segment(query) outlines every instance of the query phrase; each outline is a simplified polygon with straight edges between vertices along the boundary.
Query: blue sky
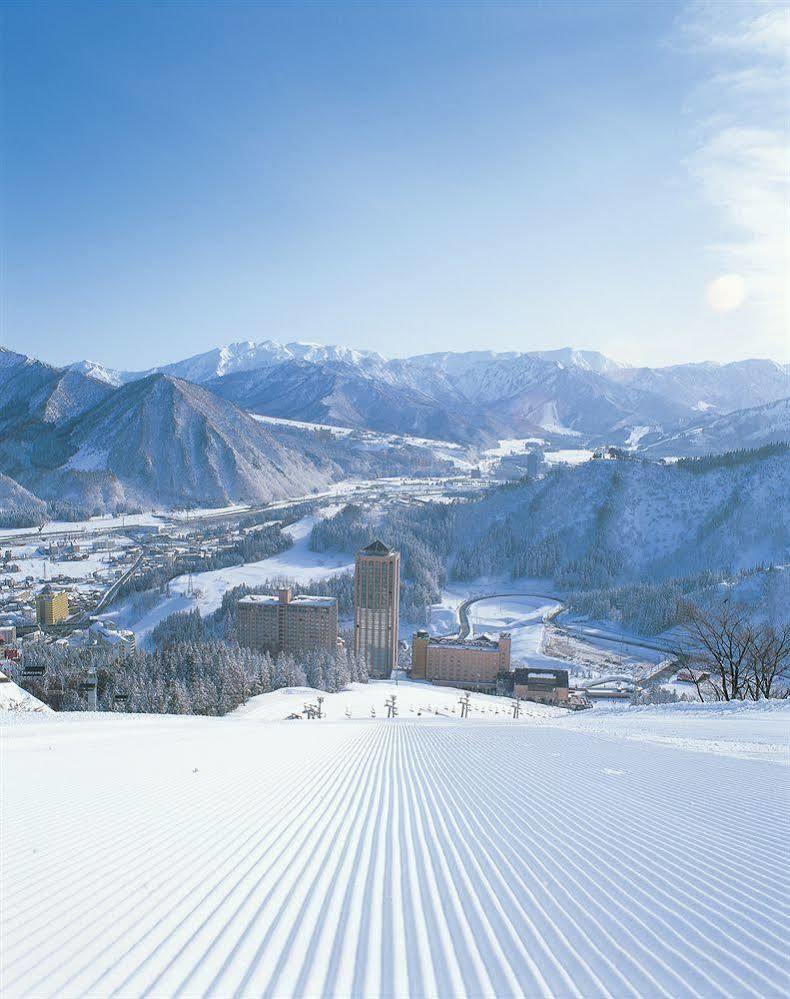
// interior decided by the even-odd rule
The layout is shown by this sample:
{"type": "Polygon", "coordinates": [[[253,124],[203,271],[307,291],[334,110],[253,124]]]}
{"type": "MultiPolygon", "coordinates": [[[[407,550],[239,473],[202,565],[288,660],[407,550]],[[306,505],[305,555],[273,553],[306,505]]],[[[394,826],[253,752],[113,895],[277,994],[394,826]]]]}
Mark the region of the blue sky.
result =
{"type": "Polygon", "coordinates": [[[4,7],[3,344],[62,364],[85,356],[116,367],[143,368],[239,339],[311,339],[400,355],[442,349],[542,349],[567,345],[595,348],[634,364],[787,355],[783,178],[782,51],[788,17],[771,4],[569,3],[502,4],[15,4],[4,7]]]}

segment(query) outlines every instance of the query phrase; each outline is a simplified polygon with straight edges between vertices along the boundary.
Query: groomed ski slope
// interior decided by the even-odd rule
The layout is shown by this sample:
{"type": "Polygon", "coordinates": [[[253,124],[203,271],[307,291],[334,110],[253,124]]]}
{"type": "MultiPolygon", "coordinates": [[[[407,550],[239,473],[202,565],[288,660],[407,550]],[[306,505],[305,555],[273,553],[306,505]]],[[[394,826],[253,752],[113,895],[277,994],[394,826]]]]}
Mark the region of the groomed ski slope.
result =
{"type": "Polygon", "coordinates": [[[788,877],[787,767],[771,762],[686,750],[584,731],[550,716],[525,721],[418,718],[268,722],[248,711],[221,719],[154,716],[51,716],[11,720],[3,730],[3,996],[337,995],[374,996],[781,996],[787,993],[788,877]]]}

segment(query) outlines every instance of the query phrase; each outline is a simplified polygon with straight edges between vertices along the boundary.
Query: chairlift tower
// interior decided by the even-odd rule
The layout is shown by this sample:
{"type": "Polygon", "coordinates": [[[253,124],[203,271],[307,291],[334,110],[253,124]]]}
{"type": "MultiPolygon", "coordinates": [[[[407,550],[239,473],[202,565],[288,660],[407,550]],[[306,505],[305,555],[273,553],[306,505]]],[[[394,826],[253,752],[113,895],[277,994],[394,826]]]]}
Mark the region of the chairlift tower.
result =
{"type": "Polygon", "coordinates": [[[470,693],[467,691],[464,696],[460,698],[459,702],[461,709],[460,713],[462,719],[468,718],[468,714],[470,705],[470,693]]]}
{"type": "Polygon", "coordinates": [[[393,718],[397,716],[396,695],[392,694],[385,703],[387,708],[387,718],[393,718]]]}
{"type": "Polygon", "coordinates": [[[87,695],[87,711],[97,711],[97,676],[95,666],[88,671],[88,677],[78,685],[79,692],[87,695]]]}

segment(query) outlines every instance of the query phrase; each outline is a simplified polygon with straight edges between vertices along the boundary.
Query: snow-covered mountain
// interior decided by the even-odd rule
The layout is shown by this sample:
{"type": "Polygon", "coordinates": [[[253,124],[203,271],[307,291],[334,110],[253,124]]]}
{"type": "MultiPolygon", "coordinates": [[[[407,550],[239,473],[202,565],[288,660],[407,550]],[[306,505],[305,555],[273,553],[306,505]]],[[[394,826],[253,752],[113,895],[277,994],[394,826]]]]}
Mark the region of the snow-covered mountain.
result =
{"type": "Polygon", "coordinates": [[[88,360],[83,360],[68,365],[68,369],[114,387],[118,387],[128,381],[135,379],[135,375],[115,369],[106,367],[100,363],[88,360]]]}
{"type": "Polygon", "coordinates": [[[457,548],[452,566],[461,579],[512,572],[513,576],[552,577],[559,588],[599,588],[639,579],[655,580],[714,570],[731,573],[758,565],[786,563],[790,540],[790,522],[781,515],[790,493],[790,453],[786,447],[665,464],[637,459],[599,460],[495,492],[478,501],[458,508],[455,528],[457,548]]]}
{"type": "Polygon", "coordinates": [[[536,435],[572,439],[625,439],[633,425],[648,423],[673,426],[689,413],[685,407],[667,402],[652,393],[609,382],[600,372],[615,369],[616,363],[591,352],[568,351],[545,357],[535,354],[481,352],[433,355],[387,361],[378,356],[365,355],[360,359],[288,359],[270,367],[226,374],[210,380],[212,389],[245,408],[267,415],[479,443],[493,438],[536,435]]]}
{"type": "Polygon", "coordinates": [[[107,384],[72,369],[59,369],[33,358],[0,347],[0,430],[38,421],[52,425],[75,418],[107,396],[113,390],[107,384]]]}
{"type": "Polygon", "coordinates": [[[118,388],[75,420],[61,424],[49,438],[45,462],[41,451],[26,450],[18,440],[14,455],[0,449],[0,458],[10,463],[10,473],[40,497],[94,505],[100,509],[121,505],[168,506],[197,502],[203,505],[220,505],[237,500],[264,501],[305,493],[328,482],[330,476],[303,455],[280,444],[272,432],[237,407],[196,385],[158,373],[118,388]]]}
{"type": "Polygon", "coordinates": [[[482,439],[485,425],[475,425],[464,412],[460,400],[455,398],[447,402],[419,388],[419,379],[395,378],[389,369],[373,373],[356,363],[335,361],[316,363],[301,360],[284,362],[269,369],[235,373],[214,379],[207,384],[212,390],[250,411],[270,416],[454,441],[482,439]]]}
{"type": "Polygon", "coordinates": [[[46,504],[10,477],[0,473],[0,528],[31,525],[40,519],[46,519],[46,504]]]}
{"type": "Polygon", "coordinates": [[[194,503],[216,505],[238,500],[261,501],[304,493],[326,484],[343,470],[324,457],[309,459],[299,445],[281,442],[279,435],[234,405],[201,386],[158,373],[117,387],[73,369],[57,369],[31,358],[2,349],[0,353],[0,469],[5,485],[0,491],[0,507],[7,521],[23,510],[39,514],[41,500],[100,511],[123,507],[194,503]]]}
{"type": "Polygon", "coordinates": [[[535,352],[537,355],[547,360],[553,361],[585,370],[593,371],[599,374],[604,374],[624,368],[620,362],[614,360],[599,352],[569,347],[553,350],[535,352]]]}
{"type": "Polygon", "coordinates": [[[228,374],[251,371],[266,371],[284,362],[306,362],[314,364],[341,363],[357,366],[365,370],[377,368],[387,363],[381,355],[340,346],[328,346],[317,343],[297,341],[284,343],[269,339],[261,342],[241,341],[218,347],[182,360],[140,371],[126,371],[108,368],[94,361],[77,361],[68,367],[74,370],[115,386],[119,386],[155,373],[161,373],[200,384],[228,374]]]}
{"type": "MultiPolygon", "coordinates": [[[[73,369],[59,369],[5,350],[0,355],[0,489],[0,525],[32,524],[48,513],[67,516],[141,507],[193,504],[210,506],[239,501],[256,502],[306,494],[346,475],[410,474],[414,467],[440,472],[448,463],[401,440],[374,449],[345,438],[320,439],[308,430],[261,422],[206,387],[157,372],[116,387],[73,369]]],[[[314,375],[330,368],[299,360],[289,367],[303,365],[314,375]]],[[[389,391],[386,381],[375,383],[389,391]]]]}
{"type": "Polygon", "coordinates": [[[114,371],[83,361],[64,370],[0,347],[0,470],[30,493],[8,500],[5,516],[12,516],[11,507],[31,509],[31,498],[103,510],[120,507],[258,500],[308,491],[344,474],[375,473],[384,469],[407,470],[408,448],[376,465],[369,453],[361,460],[348,442],[342,446],[300,441],[281,428],[263,425],[248,413],[465,443],[478,448],[500,438],[540,437],[560,447],[607,443],[675,456],[746,447],[787,438],[788,368],[769,361],[747,361],[724,365],[679,365],[663,369],[628,369],[596,352],[573,350],[525,353],[484,351],[387,360],[378,354],[308,343],[283,344],[272,341],[234,343],[146,374],[114,371]]]}
{"type": "Polygon", "coordinates": [[[640,449],[649,456],[670,455],[696,456],[747,448],[754,449],[773,442],[790,441],[790,399],[783,399],[761,405],[740,410],[717,417],[700,420],[679,433],[656,438],[654,434],[647,436],[640,441],[640,449]]]}
{"type": "Polygon", "coordinates": [[[300,342],[283,343],[272,340],[236,342],[144,373],[110,371],[90,362],[77,362],[73,370],[116,386],[158,372],[209,386],[217,393],[243,407],[267,415],[479,443],[498,437],[547,436],[551,439],[625,444],[649,426],[657,436],[676,434],[706,415],[713,416],[790,397],[789,368],[770,361],[752,360],[723,365],[709,363],[680,365],[663,368],[629,368],[598,352],[573,348],[528,352],[477,351],[420,355],[403,359],[387,359],[378,354],[344,347],[300,342]]]}
{"type": "Polygon", "coordinates": [[[722,364],[711,362],[684,364],[660,368],[620,368],[608,372],[609,380],[653,393],[698,413],[714,412],[723,413],[746,408],[790,397],[790,366],[763,359],[752,359],[722,364]]]}

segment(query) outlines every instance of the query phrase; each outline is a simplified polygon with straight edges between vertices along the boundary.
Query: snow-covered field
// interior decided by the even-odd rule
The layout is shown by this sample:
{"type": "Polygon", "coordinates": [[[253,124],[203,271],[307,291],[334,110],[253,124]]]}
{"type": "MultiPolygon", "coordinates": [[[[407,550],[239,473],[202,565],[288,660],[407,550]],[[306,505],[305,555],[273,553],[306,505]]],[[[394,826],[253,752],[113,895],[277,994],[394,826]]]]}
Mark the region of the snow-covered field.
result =
{"type": "Polygon", "coordinates": [[[568,464],[575,465],[591,460],[594,451],[583,448],[573,448],[546,450],[548,443],[540,438],[531,437],[499,440],[497,446],[486,449],[482,453],[484,463],[491,464],[506,456],[523,453],[527,448],[533,445],[544,448],[544,455],[546,463],[550,465],[561,464],[568,464]]]}
{"type": "Polygon", "coordinates": [[[547,446],[547,442],[541,438],[531,437],[527,438],[521,438],[503,439],[499,440],[496,446],[483,450],[483,456],[489,458],[499,458],[513,454],[524,452],[528,446],[533,445],[543,447],[547,446]]]}
{"type": "Polygon", "coordinates": [[[59,534],[78,535],[84,533],[98,533],[121,527],[146,526],[153,526],[161,523],[161,517],[153,513],[144,513],[119,516],[97,516],[84,521],[73,522],[69,521],[51,521],[45,524],[40,531],[34,528],[8,528],[0,529],[0,539],[11,539],[18,536],[39,535],[45,536],[59,534]]]}
{"type": "Polygon", "coordinates": [[[513,659],[535,666],[553,667],[561,665],[555,659],[545,656],[541,650],[543,641],[545,616],[561,606],[560,602],[538,597],[509,596],[492,598],[474,603],[468,612],[473,634],[497,634],[503,630],[511,633],[511,652],[513,659]]]}
{"type": "MultiPolygon", "coordinates": [[[[317,695],[324,698],[322,710],[327,720],[386,718],[386,701],[395,695],[399,718],[460,717],[460,701],[465,692],[449,687],[440,687],[427,682],[415,681],[403,677],[396,681],[371,681],[365,684],[352,684],[339,693],[327,694],[306,687],[282,689],[253,699],[236,710],[236,716],[271,721],[283,720],[293,713],[301,713],[306,703],[315,703],[317,695]]],[[[512,717],[513,699],[505,697],[470,694],[469,718],[483,718],[512,717]]],[[[519,723],[523,724],[550,719],[567,719],[568,713],[562,709],[550,706],[525,703],[521,705],[519,723]]]]}
{"type": "MultiPolygon", "coordinates": [[[[267,579],[284,578],[303,583],[312,580],[318,580],[353,569],[353,562],[349,562],[348,557],[331,552],[319,553],[310,550],[309,543],[312,528],[319,518],[315,516],[308,516],[283,529],[283,533],[289,535],[294,542],[291,548],[282,553],[260,561],[192,575],[192,588],[196,592],[190,606],[199,608],[203,616],[219,608],[224,592],[240,584],[259,585],[267,579]]],[[[181,576],[171,581],[170,588],[177,596],[185,596],[189,587],[189,576],[181,576]]],[[[337,511],[338,507],[326,507],[321,516],[328,516],[337,511]]]]}
{"type": "MultiPolygon", "coordinates": [[[[2,857],[4,996],[152,995],[565,996],[779,997],[788,994],[788,768],[715,750],[702,753],[624,736],[615,724],[593,732],[583,715],[464,721],[436,716],[287,722],[267,722],[266,696],[227,718],[96,715],[7,716],[2,733],[3,818],[2,857]]],[[[788,712],[742,710],[727,721],[735,742],[752,742],[765,719],[786,724],[788,712]]],[[[677,711],[654,711],[667,734],[677,711]]],[[[656,728],[643,711],[642,730],[656,728]]],[[[714,712],[702,728],[719,725],[714,712]]]]}
{"type": "Polygon", "coordinates": [[[560,449],[558,450],[545,452],[545,457],[546,463],[550,465],[561,464],[578,465],[591,459],[593,455],[593,451],[586,449],[560,449]]]}
{"type": "Polygon", "coordinates": [[[436,458],[451,462],[460,469],[468,469],[473,466],[466,456],[466,448],[458,443],[436,439],[422,438],[406,434],[385,433],[363,429],[357,429],[322,423],[313,423],[253,413],[249,413],[254,419],[263,423],[307,431],[312,434],[317,430],[328,431],[333,437],[342,438],[353,437],[356,447],[360,450],[376,451],[399,446],[407,446],[428,451],[436,458]]]}
{"type": "MultiPolygon", "coordinates": [[[[0,581],[9,581],[19,585],[26,577],[31,576],[38,581],[37,589],[44,584],[45,577],[49,579],[62,575],[77,581],[77,587],[104,585],[91,578],[96,573],[106,573],[113,567],[108,562],[108,556],[106,552],[91,553],[87,558],[76,560],[54,560],[36,553],[39,546],[30,544],[16,547],[12,552],[12,562],[19,566],[19,573],[6,573],[0,565],[0,581]]],[[[122,565],[118,571],[124,570],[122,565]]],[[[130,543],[127,539],[121,539],[130,543]]],[[[115,555],[121,554],[116,551],[115,555]]]]}
{"type": "MultiPolygon", "coordinates": [[[[675,746],[690,750],[767,760],[790,765],[790,707],[783,701],[704,704],[695,701],[668,706],[631,707],[616,703],[608,707],[598,703],[595,709],[574,716],[573,723],[579,730],[604,736],[675,746]]],[[[687,686],[685,693],[692,693],[687,686]]]]}
{"type": "MultiPolygon", "coordinates": [[[[572,635],[560,634],[554,626],[547,626],[547,619],[562,606],[561,600],[549,596],[554,586],[550,580],[523,578],[517,580],[487,577],[464,583],[455,582],[443,591],[441,603],[431,606],[428,627],[432,635],[445,635],[457,632],[459,625],[458,607],[466,600],[487,592],[501,595],[478,600],[468,608],[472,634],[487,634],[495,636],[501,631],[511,632],[512,662],[530,664],[537,667],[570,669],[571,673],[594,676],[613,672],[642,672],[666,658],[666,650],[651,647],[651,643],[662,639],[646,639],[610,622],[596,622],[585,619],[568,619],[567,612],[556,619],[554,623],[570,630],[572,635]]],[[[679,693],[691,694],[691,687],[679,688],[679,693]]]]}

